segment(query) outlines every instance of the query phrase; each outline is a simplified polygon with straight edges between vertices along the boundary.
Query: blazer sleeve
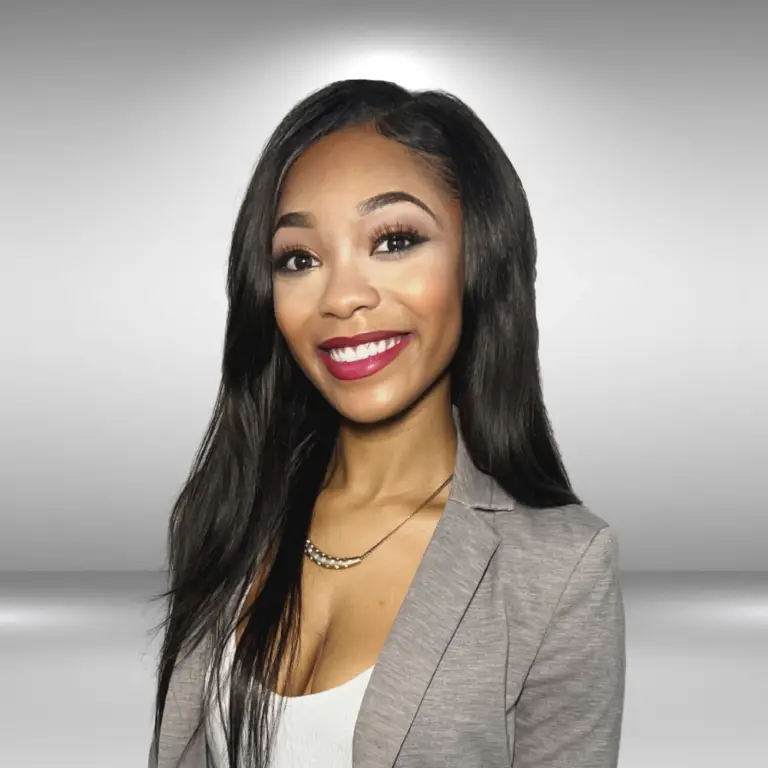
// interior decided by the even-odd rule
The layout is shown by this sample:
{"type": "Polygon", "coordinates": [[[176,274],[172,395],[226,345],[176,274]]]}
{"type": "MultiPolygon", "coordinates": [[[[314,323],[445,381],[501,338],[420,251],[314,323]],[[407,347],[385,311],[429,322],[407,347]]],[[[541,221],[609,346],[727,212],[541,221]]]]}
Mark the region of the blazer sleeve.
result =
{"type": "Polygon", "coordinates": [[[157,768],[158,764],[158,746],[156,741],[153,737],[150,747],[148,757],[148,768],[157,768]]]}
{"type": "Polygon", "coordinates": [[[574,570],[562,594],[516,704],[509,716],[514,718],[513,768],[617,768],[623,713],[626,667],[624,606],[619,578],[617,537],[610,527],[602,527],[595,536],[574,570]]]}

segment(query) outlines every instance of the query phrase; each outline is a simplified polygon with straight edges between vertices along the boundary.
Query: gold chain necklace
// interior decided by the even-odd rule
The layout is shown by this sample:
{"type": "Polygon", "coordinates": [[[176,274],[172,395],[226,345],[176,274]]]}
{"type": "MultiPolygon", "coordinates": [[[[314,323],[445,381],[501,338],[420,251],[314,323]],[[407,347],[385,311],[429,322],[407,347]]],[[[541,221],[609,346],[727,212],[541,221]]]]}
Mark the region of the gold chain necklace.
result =
{"type": "Polygon", "coordinates": [[[394,529],[375,545],[359,556],[355,557],[333,557],[315,547],[308,537],[306,540],[305,547],[305,553],[313,562],[322,567],[330,569],[343,569],[351,567],[358,564],[376,548],[384,542],[412,517],[431,502],[446,486],[453,477],[452,473],[418,508],[394,529]]]}

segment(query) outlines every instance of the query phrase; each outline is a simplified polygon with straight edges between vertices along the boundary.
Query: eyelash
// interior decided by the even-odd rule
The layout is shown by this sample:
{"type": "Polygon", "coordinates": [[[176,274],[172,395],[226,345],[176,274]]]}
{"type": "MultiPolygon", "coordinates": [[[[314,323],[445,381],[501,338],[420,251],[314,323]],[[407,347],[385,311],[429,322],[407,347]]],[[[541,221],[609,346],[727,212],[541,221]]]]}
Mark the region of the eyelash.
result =
{"type": "MultiPolygon", "coordinates": [[[[392,259],[400,258],[400,254],[406,252],[428,240],[413,227],[396,221],[394,225],[384,224],[372,232],[370,238],[371,244],[377,247],[385,240],[393,237],[404,236],[412,241],[410,245],[398,252],[385,255],[392,259]]],[[[307,255],[312,256],[307,249],[299,244],[283,246],[273,256],[274,270],[278,272],[297,273],[307,270],[292,270],[286,269],[286,265],[292,256],[307,255]]]]}

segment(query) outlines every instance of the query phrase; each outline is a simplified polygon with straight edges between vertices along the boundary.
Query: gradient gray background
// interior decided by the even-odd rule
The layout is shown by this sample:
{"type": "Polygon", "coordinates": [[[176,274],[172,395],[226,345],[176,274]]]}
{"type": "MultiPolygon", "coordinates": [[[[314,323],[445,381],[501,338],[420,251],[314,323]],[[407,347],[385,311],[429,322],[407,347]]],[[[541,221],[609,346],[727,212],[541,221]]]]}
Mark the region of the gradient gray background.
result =
{"type": "Polygon", "coordinates": [[[574,488],[619,534],[628,620],[628,684],[621,766],[764,766],[768,671],[768,517],[764,500],[768,386],[766,284],[768,10],[758,2],[390,2],[385,4],[200,2],[172,3],[3,2],[0,12],[0,330],[3,356],[0,383],[0,678],[6,682],[0,710],[0,764],[19,766],[143,765],[146,759],[156,643],[148,648],[143,633],[161,615],[145,601],[163,586],[168,515],[209,417],[217,388],[226,309],[224,284],[227,249],[237,209],[262,145],[283,114],[312,89],[343,77],[387,78],[412,88],[445,88],[468,102],[502,142],[527,189],[539,243],[538,305],[545,398],[574,488]]]}

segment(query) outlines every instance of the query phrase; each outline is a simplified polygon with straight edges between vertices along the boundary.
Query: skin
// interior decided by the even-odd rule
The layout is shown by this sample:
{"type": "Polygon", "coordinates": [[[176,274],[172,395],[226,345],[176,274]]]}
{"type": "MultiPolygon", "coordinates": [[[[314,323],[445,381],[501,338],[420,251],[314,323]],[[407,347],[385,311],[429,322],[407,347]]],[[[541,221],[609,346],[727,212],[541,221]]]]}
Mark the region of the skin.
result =
{"type": "MultiPolygon", "coordinates": [[[[276,262],[273,284],[275,318],[297,364],[343,418],[327,487],[316,500],[310,531],[313,544],[335,556],[353,556],[365,551],[386,536],[428,498],[453,472],[456,447],[448,370],[460,338],[463,277],[461,205],[415,153],[366,126],[339,131],[314,143],[293,165],[285,180],[276,220],[293,211],[310,214],[312,226],[281,226],[273,236],[273,254],[290,247],[293,258],[276,262]],[[413,333],[412,340],[391,364],[369,377],[352,381],[337,380],[318,357],[318,345],[328,338],[381,330],[413,333]],[[436,218],[412,203],[398,201],[362,217],[356,208],[362,200],[389,191],[406,191],[427,205],[436,218]],[[407,235],[373,237],[379,226],[399,224],[414,228],[426,241],[412,247],[407,235]]],[[[355,568],[337,571],[325,570],[304,558],[301,652],[290,681],[284,668],[277,689],[286,696],[313,693],[342,684],[374,664],[451,492],[449,486],[355,568]]]]}
{"type": "Polygon", "coordinates": [[[307,212],[314,218],[313,227],[280,227],[273,238],[273,253],[292,246],[303,252],[274,274],[274,306],[277,323],[297,363],[316,387],[343,417],[339,457],[341,483],[378,492],[404,474],[402,487],[439,485],[440,477],[425,469],[422,453],[427,439],[430,448],[453,432],[447,368],[456,351],[460,335],[463,276],[460,205],[413,152],[366,126],[339,131],[315,143],[296,161],[286,177],[276,219],[290,212],[307,212]],[[353,335],[374,330],[410,331],[414,338],[391,365],[368,378],[352,381],[339,381],[327,370],[318,355],[318,345],[328,337],[353,335]],[[362,217],[355,208],[363,199],[392,190],[406,191],[427,204],[438,221],[414,204],[400,201],[362,217]],[[409,239],[396,236],[372,243],[375,229],[399,224],[414,227],[427,241],[408,249],[409,239]]]}

